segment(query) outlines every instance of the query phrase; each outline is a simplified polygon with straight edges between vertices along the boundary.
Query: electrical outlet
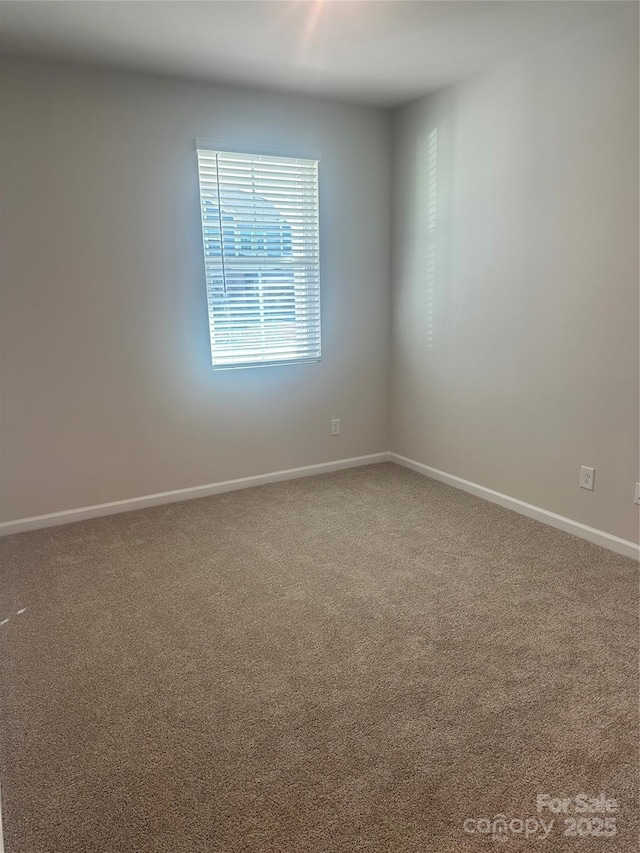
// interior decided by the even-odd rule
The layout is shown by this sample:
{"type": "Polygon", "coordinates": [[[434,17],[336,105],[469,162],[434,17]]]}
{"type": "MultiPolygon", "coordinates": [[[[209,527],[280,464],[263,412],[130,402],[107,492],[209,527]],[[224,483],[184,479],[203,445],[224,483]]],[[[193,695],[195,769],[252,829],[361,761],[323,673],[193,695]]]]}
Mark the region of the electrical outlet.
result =
{"type": "Polygon", "coordinates": [[[636,483],[635,496],[635,502],[636,504],[640,504],[640,483],[636,483]]]}
{"type": "Polygon", "coordinates": [[[590,467],[582,466],[580,474],[580,487],[589,490],[593,490],[594,488],[595,469],[590,467]]]}
{"type": "Polygon", "coordinates": [[[332,419],[330,426],[331,435],[334,436],[339,435],[341,430],[340,427],[340,419],[332,419]]]}

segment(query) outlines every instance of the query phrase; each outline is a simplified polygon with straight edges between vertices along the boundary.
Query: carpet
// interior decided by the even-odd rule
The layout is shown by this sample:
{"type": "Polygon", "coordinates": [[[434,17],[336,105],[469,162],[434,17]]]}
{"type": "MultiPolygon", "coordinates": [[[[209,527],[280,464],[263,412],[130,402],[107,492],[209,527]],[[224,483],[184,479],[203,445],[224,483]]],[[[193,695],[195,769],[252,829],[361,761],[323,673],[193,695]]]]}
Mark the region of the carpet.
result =
{"type": "Polygon", "coordinates": [[[7,537],[1,544],[2,748],[0,771],[7,853],[442,853],[497,849],[626,852],[637,849],[638,641],[637,563],[392,464],[385,463],[7,537]]]}

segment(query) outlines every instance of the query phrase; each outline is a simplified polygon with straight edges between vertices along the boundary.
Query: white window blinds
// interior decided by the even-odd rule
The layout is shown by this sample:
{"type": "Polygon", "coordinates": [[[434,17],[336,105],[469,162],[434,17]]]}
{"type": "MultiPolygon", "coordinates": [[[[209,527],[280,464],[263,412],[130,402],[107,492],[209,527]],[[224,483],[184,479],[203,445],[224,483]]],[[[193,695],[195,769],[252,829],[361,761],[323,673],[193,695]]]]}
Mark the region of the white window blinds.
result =
{"type": "Polygon", "coordinates": [[[318,197],[318,160],[264,155],[252,155],[204,148],[199,141],[198,154],[202,225],[212,362],[214,368],[233,368],[317,361],[321,354],[318,197]]]}

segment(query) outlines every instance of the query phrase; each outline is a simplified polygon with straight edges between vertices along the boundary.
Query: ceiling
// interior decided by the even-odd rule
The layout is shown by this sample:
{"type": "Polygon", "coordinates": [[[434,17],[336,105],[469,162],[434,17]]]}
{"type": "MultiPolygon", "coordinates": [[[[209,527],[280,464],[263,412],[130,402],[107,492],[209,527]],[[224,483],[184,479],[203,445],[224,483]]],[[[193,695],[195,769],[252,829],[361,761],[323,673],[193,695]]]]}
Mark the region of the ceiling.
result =
{"type": "Polygon", "coordinates": [[[73,60],[151,72],[298,91],[383,106],[396,106],[458,81],[623,11],[630,2],[582,0],[499,2],[492,0],[273,0],[179,1],[136,0],[132,2],[56,0],[5,0],[0,5],[0,47],[7,52],[73,60]]]}

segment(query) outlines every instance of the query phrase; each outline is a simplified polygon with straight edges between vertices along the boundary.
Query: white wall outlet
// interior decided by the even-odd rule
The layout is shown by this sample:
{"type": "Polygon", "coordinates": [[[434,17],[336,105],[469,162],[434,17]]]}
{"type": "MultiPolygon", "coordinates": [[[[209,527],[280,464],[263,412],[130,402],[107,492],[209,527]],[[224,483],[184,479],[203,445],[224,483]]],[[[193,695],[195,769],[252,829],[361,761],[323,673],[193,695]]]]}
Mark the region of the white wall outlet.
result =
{"type": "Polygon", "coordinates": [[[636,483],[635,494],[635,502],[636,504],[640,504],[640,483],[636,483]]]}
{"type": "Polygon", "coordinates": [[[340,427],[340,419],[331,419],[330,425],[331,435],[334,436],[339,435],[341,430],[340,427]]]}
{"type": "Polygon", "coordinates": [[[582,466],[580,474],[580,487],[589,490],[593,490],[594,488],[595,469],[590,467],[582,466]]]}

